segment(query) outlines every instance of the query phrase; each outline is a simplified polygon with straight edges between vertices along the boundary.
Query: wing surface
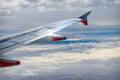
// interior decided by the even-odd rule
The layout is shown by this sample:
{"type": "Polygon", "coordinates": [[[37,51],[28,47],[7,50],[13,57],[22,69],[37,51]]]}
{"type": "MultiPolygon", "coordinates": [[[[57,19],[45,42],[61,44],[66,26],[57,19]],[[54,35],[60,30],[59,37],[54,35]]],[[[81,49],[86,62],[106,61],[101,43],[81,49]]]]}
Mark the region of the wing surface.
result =
{"type": "Polygon", "coordinates": [[[71,25],[76,23],[81,22],[85,25],[88,25],[87,20],[87,16],[92,12],[90,11],[81,16],[77,18],[72,19],[68,19],[56,22],[57,23],[53,23],[49,25],[44,25],[46,26],[39,27],[35,29],[34,29],[21,33],[6,37],[2,37],[2,39],[0,36],[0,54],[3,54],[17,48],[25,45],[37,40],[47,36],[48,35],[52,34],[58,31],[71,25]]]}
{"type": "Polygon", "coordinates": [[[0,54],[2,54],[10,51],[17,48],[25,45],[30,43],[34,41],[42,38],[50,34],[52,34],[64,28],[80,21],[81,20],[77,18],[75,19],[69,19],[57,22],[49,25],[43,26],[39,28],[37,28],[33,30],[28,31],[21,33],[6,37],[0,39],[0,54]]]}

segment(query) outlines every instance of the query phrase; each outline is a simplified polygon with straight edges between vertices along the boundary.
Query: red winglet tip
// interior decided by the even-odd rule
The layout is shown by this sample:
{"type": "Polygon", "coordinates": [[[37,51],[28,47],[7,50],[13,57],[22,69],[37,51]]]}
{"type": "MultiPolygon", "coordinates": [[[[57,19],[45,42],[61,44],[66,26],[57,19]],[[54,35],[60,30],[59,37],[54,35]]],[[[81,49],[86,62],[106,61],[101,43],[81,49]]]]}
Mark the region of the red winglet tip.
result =
{"type": "Polygon", "coordinates": [[[81,21],[84,25],[88,25],[88,21],[87,20],[83,20],[81,21]]]}

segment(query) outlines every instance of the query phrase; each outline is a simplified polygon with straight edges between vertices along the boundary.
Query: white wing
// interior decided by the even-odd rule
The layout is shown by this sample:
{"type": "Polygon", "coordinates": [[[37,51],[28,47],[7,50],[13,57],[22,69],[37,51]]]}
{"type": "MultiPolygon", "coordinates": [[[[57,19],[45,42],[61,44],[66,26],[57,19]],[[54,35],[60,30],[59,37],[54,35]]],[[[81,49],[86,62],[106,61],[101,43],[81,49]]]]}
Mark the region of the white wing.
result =
{"type": "Polygon", "coordinates": [[[63,20],[46,26],[44,26],[41,28],[39,28],[25,32],[18,34],[7,37],[0,39],[0,54],[2,54],[10,51],[14,49],[30,43],[37,40],[42,38],[50,34],[52,34],[66,27],[76,23],[81,22],[85,24],[86,26],[87,20],[87,16],[91,13],[89,12],[85,14],[78,18],[72,19],[63,20]]]}
{"type": "Polygon", "coordinates": [[[27,44],[39,39],[44,37],[48,35],[56,32],[64,28],[80,21],[80,19],[67,19],[69,20],[60,21],[50,25],[46,26],[44,26],[41,28],[36,29],[32,30],[22,33],[7,37],[0,39],[0,54],[2,54],[12,50],[19,47],[27,44]]]}

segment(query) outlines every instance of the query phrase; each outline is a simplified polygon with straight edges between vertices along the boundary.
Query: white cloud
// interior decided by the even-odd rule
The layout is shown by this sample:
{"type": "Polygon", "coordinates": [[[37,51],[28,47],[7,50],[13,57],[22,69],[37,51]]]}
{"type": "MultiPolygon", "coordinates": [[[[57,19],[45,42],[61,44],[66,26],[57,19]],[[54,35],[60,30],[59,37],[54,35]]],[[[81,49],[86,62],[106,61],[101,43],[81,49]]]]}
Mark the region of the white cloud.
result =
{"type": "MultiPolygon", "coordinates": [[[[119,55],[120,51],[120,47],[114,47],[116,48],[102,49],[91,49],[86,52],[82,53],[74,52],[67,52],[69,53],[63,52],[61,51],[56,53],[55,51],[54,54],[44,54],[43,56],[33,57],[28,57],[30,56],[23,58],[26,60],[28,60],[27,64],[28,63],[32,63],[30,62],[34,61],[32,62],[36,64],[39,62],[40,63],[67,63],[65,62],[69,63],[70,62],[71,63],[72,62],[84,60],[91,60],[96,59],[105,60],[111,58],[120,57],[120,53],[119,55]],[[35,63],[35,61],[39,61],[37,62],[35,63]]],[[[30,51],[34,49],[30,48],[29,51],[30,49],[30,51]]],[[[36,52],[35,50],[34,54],[36,52]]]]}
{"type": "Polygon", "coordinates": [[[91,5],[93,2],[93,0],[80,0],[83,4],[87,5],[91,5]]]}
{"type": "MultiPolygon", "coordinates": [[[[14,56],[18,59],[20,59],[20,57],[22,57],[21,61],[22,63],[20,66],[10,67],[2,69],[3,71],[4,72],[5,70],[5,73],[1,73],[3,80],[8,78],[10,75],[10,79],[19,79],[17,80],[24,79],[29,79],[29,80],[33,79],[38,80],[37,78],[42,78],[48,80],[59,79],[57,78],[62,77],[58,75],[60,74],[60,75],[64,74],[63,78],[64,76],[65,78],[67,73],[69,77],[70,76],[71,76],[75,78],[77,77],[77,79],[79,75],[86,76],[85,78],[89,78],[89,77],[91,74],[95,74],[97,75],[96,78],[100,78],[98,77],[103,74],[105,75],[103,76],[111,76],[110,75],[113,71],[118,72],[115,70],[117,70],[116,66],[118,66],[120,56],[119,51],[120,53],[120,47],[116,47],[112,48],[108,48],[100,49],[92,48],[94,49],[87,50],[87,52],[84,51],[83,53],[73,52],[67,52],[69,53],[63,52],[58,52],[54,51],[54,53],[50,53],[46,51],[47,52],[41,55],[39,55],[43,52],[34,51],[31,53],[28,52],[30,51],[25,51],[24,53],[28,54],[25,56],[22,51],[18,51],[20,53],[16,55],[15,53],[16,51],[13,53],[12,51],[12,56],[14,56]],[[68,74],[72,72],[72,74],[75,74],[75,76],[70,74],[68,74]],[[4,74],[8,76],[3,78],[4,74]],[[89,71],[92,71],[90,74],[89,71]],[[28,55],[32,55],[31,57],[28,55]],[[117,60],[114,59],[118,58],[117,59],[117,60]],[[89,69],[88,67],[89,65],[89,69]],[[104,71],[105,69],[105,73],[104,71]],[[20,54],[22,55],[19,55],[20,54]],[[71,69],[72,68],[74,69],[71,69]],[[54,77],[51,77],[52,76],[54,77]],[[59,77],[56,77],[57,76],[59,77]]],[[[48,49],[44,47],[43,49],[45,48],[45,50],[48,49]]],[[[95,78],[95,77],[90,76],[92,77],[90,78],[95,78]]],[[[54,47],[51,44],[52,48],[54,47]]],[[[29,50],[31,51],[30,48],[29,50]]],[[[114,76],[113,74],[112,76],[114,76]]],[[[110,78],[112,77],[108,77],[110,78]]],[[[71,80],[71,78],[69,79],[71,80]]],[[[24,48],[25,50],[25,47],[24,48]]],[[[38,47],[37,48],[38,50],[38,47]]]]}
{"type": "Polygon", "coordinates": [[[29,5],[29,6],[34,7],[38,7],[42,9],[41,11],[40,9],[40,12],[45,11],[53,11],[68,10],[80,10],[78,9],[84,10],[88,9],[91,10],[95,8],[100,6],[103,7],[107,7],[108,8],[116,5],[117,7],[118,5],[115,4],[120,4],[120,1],[116,0],[105,0],[107,1],[103,0],[99,0],[101,1],[95,0],[58,0],[60,1],[54,0],[39,0],[37,1],[31,2],[29,5]]]}
{"type": "Polygon", "coordinates": [[[4,12],[10,13],[12,9],[13,10],[19,10],[25,7],[24,6],[25,4],[28,8],[32,8],[37,9],[41,12],[51,11],[66,10],[76,10],[81,9],[86,10],[87,8],[89,9],[96,8],[96,7],[101,5],[102,6],[107,6],[105,7],[109,6],[108,7],[116,4],[120,4],[120,1],[118,0],[105,0],[107,1],[103,0],[98,1],[96,0],[58,0],[60,1],[54,0],[36,0],[38,1],[34,0],[36,1],[32,0],[31,1],[27,0],[10,0],[12,1],[6,0],[1,0],[0,3],[1,7],[0,5],[0,11],[2,12],[6,11],[4,12]]]}
{"type": "MultiPolygon", "coordinates": [[[[82,9],[82,7],[86,6],[86,5],[88,5],[92,3],[92,0],[85,0],[84,2],[83,0],[80,1],[79,0],[64,0],[64,1],[55,1],[55,0],[40,0],[34,3],[30,4],[30,7],[32,5],[33,6],[34,5],[35,7],[38,7],[38,9],[40,12],[43,12],[44,11],[76,10],[81,8],[82,9]],[[77,6],[74,6],[72,4],[76,4],[77,6]],[[83,5],[85,5],[83,6],[83,5]],[[41,8],[39,9],[39,8],[41,8]],[[77,4],[78,4],[78,5],[77,4]],[[41,10],[40,10],[41,9],[41,10]]],[[[86,7],[87,8],[87,7],[86,7]]]]}
{"type": "Polygon", "coordinates": [[[12,9],[13,11],[16,10],[20,10],[21,9],[23,5],[27,5],[28,3],[28,1],[26,0],[1,0],[0,3],[0,12],[2,12],[11,13],[12,9]]]}
{"type": "MultiPolygon", "coordinates": [[[[47,80],[60,80],[67,79],[72,80],[87,79],[91,79],[92,77],[92,80],[96,79],[100,79],[103,80],[103,78],[105,78],[109,80],[113,80],[120,77],[119,76],[120,71],[118,67],[119,67],[120,63],[120,41],[116,41],[114,43],[114,39],[117,40],[120,38],[118,37],[119,38],[113,37],[112,36],[112,41],[110,41],[98,43],[90,42],[92,43],[76,43],[78,44],[73,43],[69,44],[63,44],[57,45],[53,44],[45,45],[32,46],[34,47],[27,46],[17,49],[13,51],[8,54],[5,55],[21,61],[21,65],[18,66],[5,68],[1,69],[1,71],[0,76],[2,80],[10,79],[15,80],[27,79],[32,80],[40,80],[38,79],[47,80]],[[95,76],[90,76],[93,75],[95,76]]],[[[106,37],[107,39],[111,38],[106,37]]],[[[75,39],[73,40],[77,40],[79,39],[75,39]]],[[[72,40],[73,39],[69,40],[72,41],[72,40]]],[[[100,38],[103,39],[105,38],[100,38]]]]}

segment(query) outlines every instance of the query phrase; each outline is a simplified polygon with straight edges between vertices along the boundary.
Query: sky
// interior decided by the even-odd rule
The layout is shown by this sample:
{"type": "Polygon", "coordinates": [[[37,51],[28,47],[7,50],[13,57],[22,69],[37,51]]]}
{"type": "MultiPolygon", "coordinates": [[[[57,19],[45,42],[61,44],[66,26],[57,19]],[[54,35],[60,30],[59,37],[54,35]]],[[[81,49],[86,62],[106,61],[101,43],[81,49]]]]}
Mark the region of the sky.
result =
{"type": "Polygon", "coordinates": [[[119,20],[120,22],[120,4],[120,0],[0,0],[0,30],[9,30],[14,28],[15,29],[20,29],[25,30],[23,29],[28,29],[36,27],[54,22],[61,20],[70,18],[74,18],[78,17],[83,14],[87,12],[88,11],[92,11],[91,17],[90,15],[89,17],[89,21],[90,25],[120,25],[119,20]]]}
{"type": "Polygon", "coordinates": [[[0,79],[3,80],[9,80],[7,79],[14,80],[120,80],[120,68],[119,70],[120,62],[120,8],[120,0],[0,0],[0,35],[9,34],[11,34],[19,32],[44,25],[61,20],[78,17],[88,11],[92,11],[92,12],[88,18],[89,22],[89,24],[86,28],[82,23],[71,26],[56,33],[66,36],[68,39],[65,41],[56,42],[47,44],[40,44],[34,45],[34,44],[23,46],[1,56],[3,57],[10,58],[16,60],[20,60],[22,65],[4,68],[0,68],[0,79]]]}

